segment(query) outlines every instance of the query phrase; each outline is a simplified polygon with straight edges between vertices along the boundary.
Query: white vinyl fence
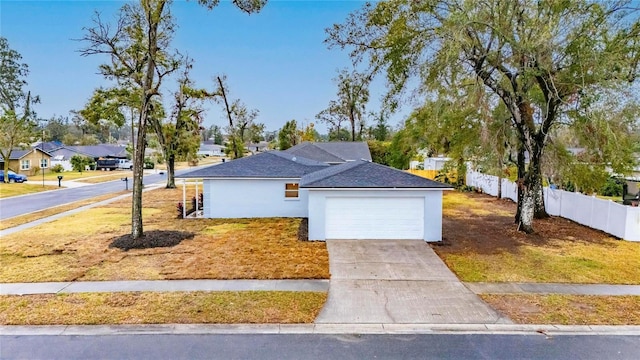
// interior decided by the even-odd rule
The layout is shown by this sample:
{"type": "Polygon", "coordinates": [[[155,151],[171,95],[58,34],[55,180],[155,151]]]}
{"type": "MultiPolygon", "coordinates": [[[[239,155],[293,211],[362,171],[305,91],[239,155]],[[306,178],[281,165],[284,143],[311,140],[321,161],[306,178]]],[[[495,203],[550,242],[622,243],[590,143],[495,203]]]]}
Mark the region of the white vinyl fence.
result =
{"type": "MultiPolygon", "coordinates": [[[[563,217],[589,227],[597,229],[629,241],[640,241],[640,207],[625,206],[611,201],[581,194],[554,189],[544,188],[545,209],[550,215],[563,217]]],[[[484,174],[478,172],[470,171],[467,173],[466,184],[480,189],[485,193],[494,196],[498,196],[498,177],[484,174]]],[[[507,179],[502,179],[502,197],[517,201],[517,185],[507,179]]]]}

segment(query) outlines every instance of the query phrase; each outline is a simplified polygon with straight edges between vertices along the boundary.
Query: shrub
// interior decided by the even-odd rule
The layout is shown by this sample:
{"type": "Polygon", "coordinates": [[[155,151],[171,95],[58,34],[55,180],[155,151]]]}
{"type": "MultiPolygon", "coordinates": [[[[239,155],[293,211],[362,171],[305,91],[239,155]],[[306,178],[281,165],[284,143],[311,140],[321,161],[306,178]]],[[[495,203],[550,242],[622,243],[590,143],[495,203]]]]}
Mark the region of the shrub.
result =
{"type": "Polygon", "coordinates": [[[624,180],[617,178],[611,177],[607,179],[607,180],[604,186],[600,189],[599,193],[604,196],[622,196],[624,180]]]}
{"type": "Polygon", "coordinates": [[[155,165],[152,159],[150,158],[145,158],[144,161],[144,169],[154,169],[155,165]]]}
{"type": "Polygon", "coordinates": [[[87,166],[93,162],[93,159],[89,158],[85,156],[78,155],[74,155],[70,160],[72,166],[75,171],[80,172],[84,171],[86,166],[87,166]]]}
{"type": "Polygon", "coordinates": [[[55,173],[60,173],[64,171],[64,169],[62,165],[61,164],[57,164],[53,166],[52,166],[50,170],[55,173]]]}

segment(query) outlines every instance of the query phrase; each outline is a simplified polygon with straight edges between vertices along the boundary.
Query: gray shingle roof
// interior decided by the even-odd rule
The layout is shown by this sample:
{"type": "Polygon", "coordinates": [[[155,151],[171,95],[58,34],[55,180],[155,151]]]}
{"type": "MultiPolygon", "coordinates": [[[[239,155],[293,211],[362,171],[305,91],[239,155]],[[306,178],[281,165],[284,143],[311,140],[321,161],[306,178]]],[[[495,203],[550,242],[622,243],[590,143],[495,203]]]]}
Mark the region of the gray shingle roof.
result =
{"type": "Polygon", "coordinates": [[[41,143],[33,147],[36,148],[41,149],[45,151],[47,153],[51,154],[52,151],[59,149],[63,147],[63,143],[56,141],[51,141],[49,142],[41,143]]]}
{"type": "Polygon", "coordinates": [[[66,146],[55,150],[51,153],[51,155],[54,160],[70,160],[74,155],[87,156],[92,157],[91,155],[84,153],[81,152],[72,148],[66,146]],[[62,158],[56,158],[59,157],[62,156],[62,158]]]}
{"type": "Polygon", "coordinates": [[[300,178],[304,175],[329,166],[329,165],[316,161],[299,157],[279,151],[269,151],[247,157],[234,160],[221,164],[197,170],[176,177],[179,178],[300,178]]]}
{"type": "Polygon", "coordinates": [[[108,144],[101,144],[97,145],[77,146],[65,146],[70,150],[89,155],[95,158],[102,157],[113,157],[126,158],[128,154],[127,155],[126,147],[116,145],[108,144]]]}
{"type": "Polygon", "coordinates": [[[342,163],[347,161],[362,160],[360,159],[371,161],[371,156],[367,142],[304,142],[284,151],[292,154],[327,163],[342,163]]]}
{"type": "Polygon", "coordinates": [[[449,185],[424,178],[402,171],[382,165],[366,161],[359,160],[334,166],[303,176],[300,183],[300,187],[305,188],[441,188],[441,189],[452,188],[449,185]]]}
{"type": "MultiPolygon", "coordinates": [[[[10,160],[19,160],[26,155],[30,153],[33,149],[13,149],[10,156],[10,160]]],[[[47,155],[51,156],[50,152],[40,150],[38,147],[37,150],[42,152],[47,155]]],[[[0,156],[0,161],[4,161],[4,157],[0,156]]]]}

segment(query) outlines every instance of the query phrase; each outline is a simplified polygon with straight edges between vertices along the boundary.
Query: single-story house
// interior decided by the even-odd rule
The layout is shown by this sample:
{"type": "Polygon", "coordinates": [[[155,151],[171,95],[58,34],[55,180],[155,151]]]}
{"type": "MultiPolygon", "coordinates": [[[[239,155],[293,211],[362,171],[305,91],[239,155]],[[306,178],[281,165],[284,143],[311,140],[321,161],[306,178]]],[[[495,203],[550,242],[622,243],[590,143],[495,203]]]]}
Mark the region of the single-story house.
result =
{"type": "MultiPolygon", "coordinates": [[[[9,169],[17,173],[29,176],[32,176],[36,174],[36,168],[39,168],[38,172],[40,173],[49,171],[51,158],[51,154],[38,148],[24,150],[20,149],[13,149],[10,155],[9,164],[9,169]]],[[[0,169],[4,169],[4,164],[5,160],[0,156],[0,169]]]]}
{"type": "MultiPolygon", "coordinates": [[[[308,217],[309,240],[344,239],[421,239],[427,241],[442,241],[442,192],[451,186],[420,177],[366,160],[355,160],[338,163],[336,159],[331,159],[335,165],[282,151],[270,151],[197,170],[180,176],[186,179],[203,179],[204,218],[308,217]]],[[[327,157],[322,152],[315,158],[327,157]]]]}
{"type": "Polygon", "coordinates": [[[201,143],[199,149],[197,153],[197,155],[205,156],[209,157],[209,156],[213,157],[214,156],[218,157],[223,156],[225,155],[224,150],[224,146],[220,145],[214,144],[201,143]]]}
{"type": "Polygon", "coordinates": [[[129,156],[126,146],[123,146],[111,144],[100,144],[96,145],[76,146],[67,146],[65,147],[82,154],[86,154],[96,160],[100,158],[104,158],[127,159],[129,156]]]}
{"type": "Polygon", "coordinates": [[[63,167],[64,171],[72,171],[73,169],[70,161],[72,157],[76,155],[89,157],[95,160],[102,158],[109,158],[126,159],[128,154],[125,147],[117,145],[107,144],[98,144],[100,145],[76,146],[61,146],[51,151],[51,165],[54,166],[59,164],[63,167]]]}
{"type": "Polygon", "coordinates": [[[63,147],[57,149],[52,152],[51,166],[61,165],[64,171],[72,171],[73,167],[70,160],[73,156],[78,155],[82,156],[93,157],[88,154],[82,153],[75,150],[70,147],[63,146],[63,147]]]}

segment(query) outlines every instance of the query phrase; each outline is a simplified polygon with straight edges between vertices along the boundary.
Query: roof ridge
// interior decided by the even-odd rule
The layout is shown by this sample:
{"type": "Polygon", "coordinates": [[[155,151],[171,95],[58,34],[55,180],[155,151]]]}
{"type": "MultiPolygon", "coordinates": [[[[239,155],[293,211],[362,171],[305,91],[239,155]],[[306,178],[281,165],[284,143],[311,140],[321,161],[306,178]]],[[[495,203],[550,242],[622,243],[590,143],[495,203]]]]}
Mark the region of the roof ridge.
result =
{"type": "Polygon", "coordinates": [[[294,162],[296,162],[302,165],[309,166],[324,166],[328,164],[302,156],[290,153],[283,151],[274,150],[274,151],[261,152],[264,154],[269,154],[294,162]],[[303,160],[298,162],[297,159],[303,160]],[[306,162],[307,164],[302,163],[306,162]]]}
{"type": "Polygon", "coordinates": [[[319,143],[315,142],[311,142],[310,141],[309,146],[313,146],[316,150],[317,151],[321,151],[341,160],[345,161],[347,160],[343,157],[337,154],[322,147],[317,145],[319,143]]]}
{"type": "Polygon", "coordinates": [[[368,161],[360,159],[361,160],[348,161],[342,164],[336,165],[331,166],[306,175],[303,177],[310,177],[317,176],[319,172],[323,172],[322,177],[316,178],[311,181],[307,183],[301,179],[301,182],[305,182],[305,186],[324,180],[330,177],[335,176],[346,171],[353,169],[368,163],[368,161]]]}

